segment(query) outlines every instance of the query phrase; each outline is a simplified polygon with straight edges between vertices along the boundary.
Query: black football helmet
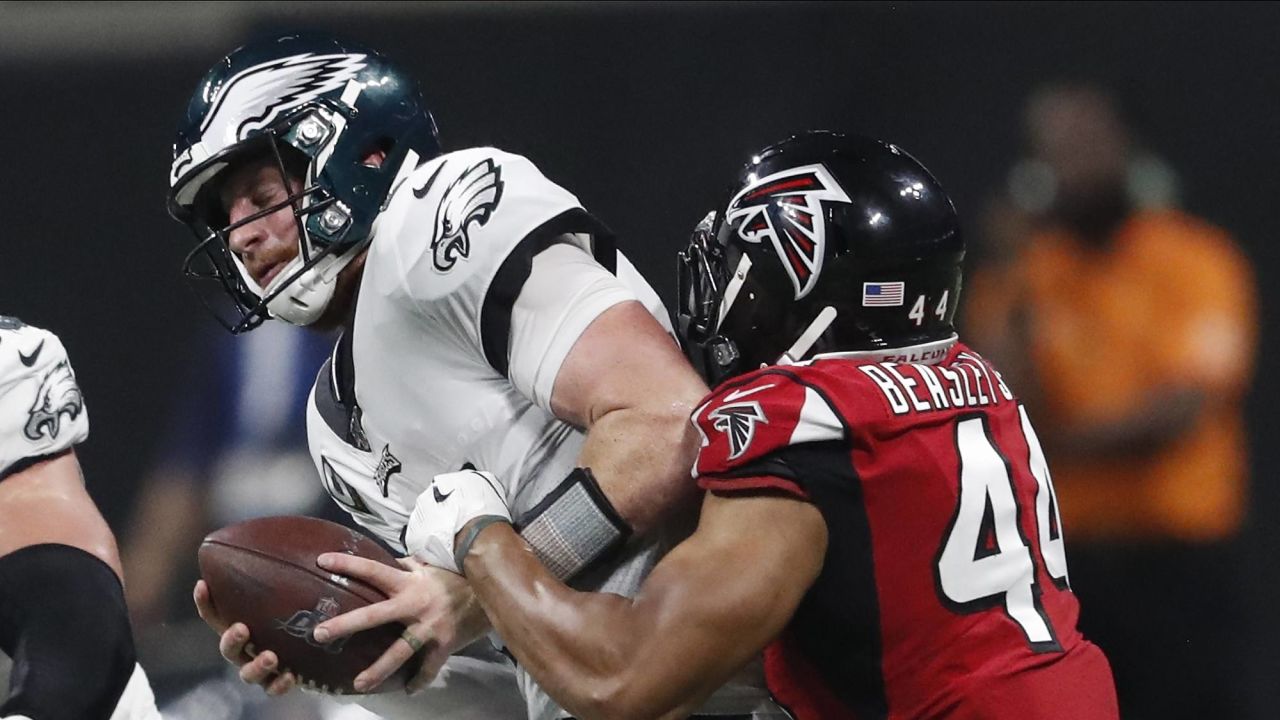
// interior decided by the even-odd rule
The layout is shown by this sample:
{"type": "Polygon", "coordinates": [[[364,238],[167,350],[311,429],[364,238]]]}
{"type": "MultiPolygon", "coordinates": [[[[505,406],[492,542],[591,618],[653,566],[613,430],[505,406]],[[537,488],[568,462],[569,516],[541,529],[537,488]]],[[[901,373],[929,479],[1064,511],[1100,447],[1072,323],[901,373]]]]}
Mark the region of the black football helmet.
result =
{"type": "Polygon", "coordinates": [[[333,296],[337,274],[368,244],[374,223],[399,176],[441,153],[435,123],[415,82],[379,53],[352,43],[328,38],[290,35],[243,46],[214,65],[200,82],[178,129],[170,175],[169,213],[192,229],[199,241],[183,267],[188,278],[215,280],[232,302],[231,318],[219,317],[233,333],[254,328],[270,315],[302,326],[317,320],[333,296]],[[298,229],[300,253],[266,288],[258,287],[228,245],[228,235],[234,228],[291,205],[298,229]],[[232,227],[219,203],[218,188],[227,170],[244,157],[273,157],[285,181],[290,173],[302,177],[302,190],[232,227]],[[384,151],[384,160],[377,168],[363,163],[371,151],[384,151]]]}
{"type": "Polygon", "coordinates": [[[759,151],[744,168],[727,204],[700,223],[678,261],[678,331],[688,356],[710,384],[764,365],[795,363],[819,354],[844,353],[914,358],[937,354],[955,340],[954,320],[960,289],[964,246],[954,205],[927,168],[895,145],[864,137],[817,131],[801,134],[759,151]]]}

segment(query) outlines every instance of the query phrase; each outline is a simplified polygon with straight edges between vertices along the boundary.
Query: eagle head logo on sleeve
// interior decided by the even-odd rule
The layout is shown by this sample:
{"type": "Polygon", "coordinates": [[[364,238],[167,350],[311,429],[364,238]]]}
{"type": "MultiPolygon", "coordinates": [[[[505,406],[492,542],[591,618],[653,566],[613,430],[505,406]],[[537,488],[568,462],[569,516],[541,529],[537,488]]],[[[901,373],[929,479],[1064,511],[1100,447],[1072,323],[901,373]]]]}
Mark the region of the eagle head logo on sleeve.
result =
{"type": "Polygon", "coordinates": [[[826,249],[826,218],[821,206],[822,201],[850,203],[850,199],[829,171],[821,163],[786,170],[756,179],[736,194],[729,204],[725,221],[737,224],[738,237],[749,243],[771,242],[780,261],[793,283],[796,300],[803,298],[812,290],[821,271],[826,249]]]}
{"type": "Polygon", "coordinates": [[[490,159],[486,159],[469,168],[453,181],[445,191],[437,209],[433,238],[431,244],[434,267],[441,272],[448,272],[460,259],[469,257],[471,248],[469,233],[472,223],[483,226],[495,211],[502,195],[504,184],[501,178],[501,168],[490,159]]]}
{"type": "MultiPolygon", "coordinates": [[[[744,402],[734,402],[722,405],[707,416],[712,422],[714,428],[725,434],[729,440],[731,452],[728,459],[733,460],[742,456],[750,446],[758,423],[769,423],[758,401],[748,401],[744,402]]],[[[734,399],[732,395],[728,399],[734,399]]]]}
{"type": "Polygon", "coordinates": [[[51,369],[43,380],[34,403],[29,411],[29,417],[24,430],[26,437],[36,442],[46,435],[50,439],[56,439],[61,430],[62,416],[66,415],[70,421],[74,421],[83,410],[83,398],[68,362],[64,359],[51,369]]]}

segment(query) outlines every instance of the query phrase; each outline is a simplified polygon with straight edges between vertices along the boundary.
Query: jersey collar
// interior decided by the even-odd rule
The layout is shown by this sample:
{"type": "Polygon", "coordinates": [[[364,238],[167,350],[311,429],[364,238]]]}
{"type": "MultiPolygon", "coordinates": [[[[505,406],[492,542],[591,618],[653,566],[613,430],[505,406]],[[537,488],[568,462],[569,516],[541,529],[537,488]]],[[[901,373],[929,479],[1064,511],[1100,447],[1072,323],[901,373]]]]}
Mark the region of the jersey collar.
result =
{"type": "Polygon", "coordinates": [[[933,365],[943,361],[958,341],[958,335],[954,334],[951,337],[938,341],[902,347],[871,350],[822,353],[813,356],[812,360],[827,359],[836,359],[855,360],[865,362],[890,362],[933,365]]]}

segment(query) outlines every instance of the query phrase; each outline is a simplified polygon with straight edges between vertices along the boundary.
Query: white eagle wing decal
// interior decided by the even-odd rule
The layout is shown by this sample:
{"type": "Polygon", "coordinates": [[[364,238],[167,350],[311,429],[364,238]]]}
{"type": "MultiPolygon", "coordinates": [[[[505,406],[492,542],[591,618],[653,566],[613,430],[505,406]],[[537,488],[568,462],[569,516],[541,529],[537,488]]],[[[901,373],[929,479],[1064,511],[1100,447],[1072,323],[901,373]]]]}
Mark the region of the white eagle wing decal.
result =
{"type": "Polygon", "coordinates": [[[473,222],[482,226],[488,221],[500,201],[504,185],[501,176],[501,168],[491,159],[486,159],[469,168],[446,189],[437,209],[433,239],[431,243],[434,267],[442,273],[454,267],[458,260],[469,257],[471,248],[469,236],[470,227],[473,222]]]}
{"type": "Polygon", "coordinates": [[[211,145],[217,147],[239,141],[247,132],[268,126],[284,113],[322,95],[342,88],[366,66],[364,54],[344,54],[316,55],[307,53],[271,61],[245,70],[228,80],[219,91],[201,127],[202,138],[211,145]]]}

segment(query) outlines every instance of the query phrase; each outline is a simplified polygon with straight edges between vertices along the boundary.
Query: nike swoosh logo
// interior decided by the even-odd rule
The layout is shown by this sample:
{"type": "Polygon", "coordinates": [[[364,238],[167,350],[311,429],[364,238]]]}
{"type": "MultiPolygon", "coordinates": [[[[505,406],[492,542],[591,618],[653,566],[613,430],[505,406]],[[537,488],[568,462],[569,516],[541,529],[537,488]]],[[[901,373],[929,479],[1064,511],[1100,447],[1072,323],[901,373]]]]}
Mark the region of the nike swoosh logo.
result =
{"type": "Polygon", "coordinates": [[[438,487],[433,486],[433,497],[437,503],[443,502],[452,495],[454,491],[444,494],[441,493],[438,487]]]}
{"type": "Polygon", "coordinates": [[[446,163],[442,162],[428,179],[424,185],[420,188],[414,188],[413,193],[416,198],[420,199],[424,198],[429,192],[434,183],[439,176],[443,168],[446,163]]]}
{"type": "Polygon", "coordinates": [[[27,367],[32,367],[43,350],[44,340],[41,341],[34,351],[29,354],[25,354],[20,351],[19,352],[20,361],[27,367]]]}
{"type": "Polygon", "coordinates": [[[732,402],[776,386],[776,382],[765,385],[756,387],[745,390],[737,389],[724,397],[724,402],[732,402]]]}

